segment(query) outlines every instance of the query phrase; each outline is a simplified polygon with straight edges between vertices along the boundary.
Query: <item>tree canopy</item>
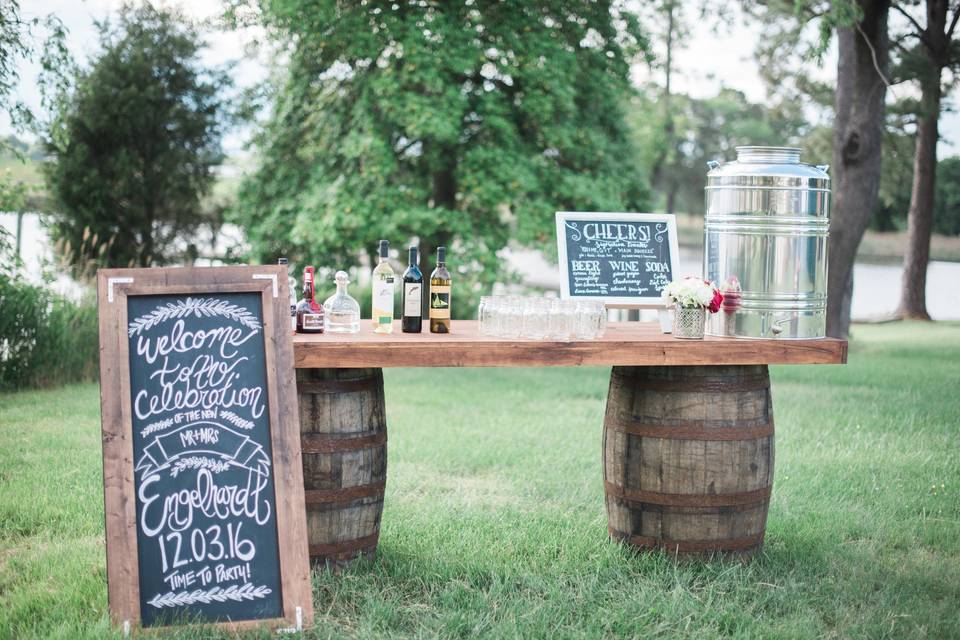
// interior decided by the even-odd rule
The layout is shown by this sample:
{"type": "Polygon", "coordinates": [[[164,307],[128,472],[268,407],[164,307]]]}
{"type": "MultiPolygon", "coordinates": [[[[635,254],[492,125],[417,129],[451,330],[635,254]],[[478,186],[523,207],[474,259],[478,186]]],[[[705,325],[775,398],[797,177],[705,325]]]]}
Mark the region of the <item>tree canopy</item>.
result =
{"type": "Polygon", "coordinates": [[[69,262],[82,270],[89,265],[114,266],[145,266],[162,263],[188,250],[191,236],[206,219],[203,199],[214,183],[214,168],[222,159],[220,143],[223,109],[219,92],[226,83],[225,76],[202,69],[197,56],[202,46],[197,30],[180,15],[146,5],[122,8],[116,25],[101,24],[101,51],[88,69],[79,71],[72,89],[60,95],[54,117],[47,133],[47,146],[54,159],[44,168],[50,192],[58,210],[52,230],[69,262]]]}
{"type": "Polygon", "coordinates": [[[371,253],[380,237],[399,243],[418,239],[427,259],[438,244],[451,244],[450,260],[489,282],[503,271],[496,252],[510,241],[549,250],[554,241],[553,213],[558,209],[631,210],[645,207],[648,195],[624,117],[630,94],[629,64],[645,44],[636,18],[613,3],[543,3],[499,2],[431,3],[403,0],[390,4],[300,0],[262,2],[260,18],[284,45],[289,64],[277,84],[271,117],[256,140],[262,154],[260,168],[243,185],[234,219],[246,229],[255,259],[270,260],[283,253],[299,262],[318,259],[332,266],[354,264],[360,247],[371,253]]]}

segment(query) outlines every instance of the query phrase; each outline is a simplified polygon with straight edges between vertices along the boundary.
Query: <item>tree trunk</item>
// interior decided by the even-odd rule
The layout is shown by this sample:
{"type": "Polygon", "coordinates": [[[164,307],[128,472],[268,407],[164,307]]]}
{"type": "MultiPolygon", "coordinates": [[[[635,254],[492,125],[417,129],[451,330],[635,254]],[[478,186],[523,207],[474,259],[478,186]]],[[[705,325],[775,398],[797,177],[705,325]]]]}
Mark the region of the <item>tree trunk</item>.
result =
{"type": "Polygon", "coordinates": [[[667,186],[666,203],[666,214],[673,214],[675,209],[676,197],[679,190],[679,185],[675,181],[671,180],[667,186]]]}
{"type": "Polygon", "coordinates": [[[864,15],[858,27],[838,29],[838,62],[834,140],[832,200],[828,284],[827,335],[845,338],[850,330],[850,297],[847,292],[852,290],[853,265],[859,245],[877,203],[879,186],[889,55],[888,25],[889,0],[858,0],[864,15]]]}
{"type": "Polygon", "coordinates": [[[948,0],[928,0],[926,4],[927,12],[927,24],[924,36],[926,43],[920,46],[926,66],[921,73],[921,112],[918,118],[914,163],[914,170],[908,221],[908,242],[905,254],[900,303],[898,314],[901,318],[931,320],[926,308],[925,293],[933,219],[934,196],[937,158],[938,122],[941,105],[941,77],[944,53],[947,49],[946,23],[948,8],[948,0]]]}
{"type": "Polygon", "coordinates": [[[15,256],[19,260],[21,257],[22,238],[23,228],[23,218],[24,214],[22,210],[17,210],[16,232],[15,256]]]}
{"type": "Polygon", "coordinates": [[[938,137],[939,93],[939,77],[936,87],[924,88],[922,101],[924,113],[918,120],[911,201],[908,216],[908,241],[904,257],[904,270],[902,278],[901,299],[898,314],[901,318],[931,320],[926,308],[925,293],[932,229],[936,164],[936,148],[938,137]],[[934,92],[936,96],[927,96],[934,92]]]}

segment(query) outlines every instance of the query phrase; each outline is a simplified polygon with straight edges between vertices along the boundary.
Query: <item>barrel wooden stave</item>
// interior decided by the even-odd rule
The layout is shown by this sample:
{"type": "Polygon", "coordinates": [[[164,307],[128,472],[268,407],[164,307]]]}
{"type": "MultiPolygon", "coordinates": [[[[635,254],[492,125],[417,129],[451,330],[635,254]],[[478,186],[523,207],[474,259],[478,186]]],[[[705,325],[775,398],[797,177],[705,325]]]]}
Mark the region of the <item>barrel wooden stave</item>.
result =
{"type": "Polygon", "coordinates": [[[766,366],[681,367],[613,367],[604,428],[604,475],[610,536],[642,549],[659,548],[681,553],[723,552],[747,556],[762,545],[773,477],[774,446],[772,406],[766,366]]]}
{"type": "Polygon", "coordinates": [[[373,557],[378,542],[386,477],[386,423],[382,371],[378,369],[297,369],[297,376],[308,537],[311,561],[338,566],[362,556],[373,557]]]}

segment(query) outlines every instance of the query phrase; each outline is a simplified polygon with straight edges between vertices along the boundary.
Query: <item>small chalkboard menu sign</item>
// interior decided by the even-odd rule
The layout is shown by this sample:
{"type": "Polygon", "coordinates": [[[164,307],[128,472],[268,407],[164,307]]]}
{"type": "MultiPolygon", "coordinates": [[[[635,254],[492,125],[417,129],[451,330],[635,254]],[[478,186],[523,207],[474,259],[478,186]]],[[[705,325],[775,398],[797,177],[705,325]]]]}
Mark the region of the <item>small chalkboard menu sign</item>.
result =
{"type": "Polygon", "coordinates": [[[662,306],[659,293],[675,276],[678,257],[678,247],[675,216],[664,214],[581,212],[556,212],[556,223],[559,261],[561,277],[561,296],[565,298],[602,300],[611,306],[662,306]]]}
{"type": "Polygon", "coordinates": [[[102,270],[98,273],[101,359],[101,385],[108,589],[111,613],[118,623],[145,627],[198,622],[302,628],[312,617],[298,419],[289,324],[287,277],[284,267],[242,267],[102,270]]]}

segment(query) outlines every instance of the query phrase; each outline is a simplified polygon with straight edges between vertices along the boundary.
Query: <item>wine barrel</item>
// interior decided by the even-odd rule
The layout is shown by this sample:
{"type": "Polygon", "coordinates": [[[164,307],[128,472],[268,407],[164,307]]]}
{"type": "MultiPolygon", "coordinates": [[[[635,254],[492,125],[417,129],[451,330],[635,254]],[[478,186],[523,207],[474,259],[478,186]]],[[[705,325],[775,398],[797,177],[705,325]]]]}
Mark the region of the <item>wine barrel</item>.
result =
{"type": "Polygon", "coordinates": [[[660,366],[652,367],[613,367],[604,425],[604,479],[610,537],[641,549],[661,549],[680,554],[709,554],[718,552],[747,558],[762,546],[774,471],[774,430],[769,378],[766,366],[660,366]]]}
{"type": "Polygon", "coordinates": [[[297,381],[309,551],[312,562],[338,567],[361,556],[372,557],[378,543],[386,477],[386,446],[387,436],[382,371],[378,369],[297,369],[297,381]]]}

